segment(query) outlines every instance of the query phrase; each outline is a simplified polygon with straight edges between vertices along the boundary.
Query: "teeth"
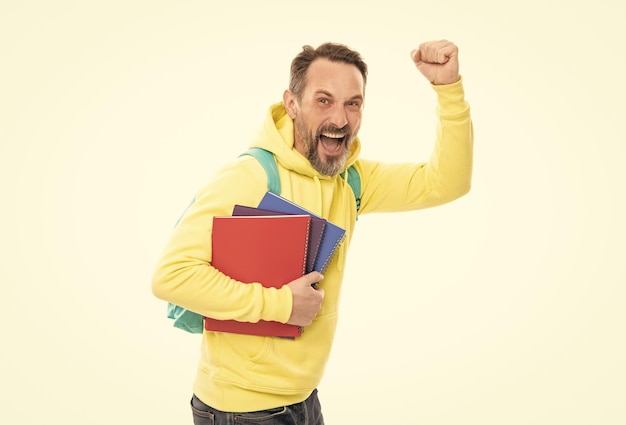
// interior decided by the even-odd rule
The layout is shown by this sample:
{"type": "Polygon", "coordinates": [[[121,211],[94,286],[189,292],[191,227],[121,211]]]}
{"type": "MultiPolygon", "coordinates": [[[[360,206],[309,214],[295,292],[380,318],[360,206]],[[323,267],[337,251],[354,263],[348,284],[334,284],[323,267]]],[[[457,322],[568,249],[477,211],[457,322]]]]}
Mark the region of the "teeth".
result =
{"type": "Polygon", "coordinates": [[[344,136],[344,134],[338,133],[322,133],[323,136],[330,138],[337,138],[335,139],[343,138],[344,136]]]}

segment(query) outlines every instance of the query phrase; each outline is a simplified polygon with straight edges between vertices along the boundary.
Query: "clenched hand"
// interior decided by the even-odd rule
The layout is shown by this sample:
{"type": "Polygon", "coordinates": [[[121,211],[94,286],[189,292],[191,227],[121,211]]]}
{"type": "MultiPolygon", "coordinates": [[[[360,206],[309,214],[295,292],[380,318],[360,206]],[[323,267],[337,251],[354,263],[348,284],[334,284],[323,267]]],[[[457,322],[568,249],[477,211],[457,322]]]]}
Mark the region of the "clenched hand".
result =
{"type": "Polygon", "coordinates": [[[453,43],[446,40],[440,40],[423,43],[411,52],[411,56],[417,68],[432,84],[439,85],[451,84],[457,82],[459,77],[458,47],[453,43]]]}
{"type": "Polygon", "coordinates": [[[293,298],[293,306],[291,315],[287,323],[300,326],[309,326],[321,308],[322,302],[324,297],[324,293],[323,289],[316,289],[310,286],[322,280],[323,276],[317,272],[311,272],[291,282],[287,285],[291,290],[293,298]]]}

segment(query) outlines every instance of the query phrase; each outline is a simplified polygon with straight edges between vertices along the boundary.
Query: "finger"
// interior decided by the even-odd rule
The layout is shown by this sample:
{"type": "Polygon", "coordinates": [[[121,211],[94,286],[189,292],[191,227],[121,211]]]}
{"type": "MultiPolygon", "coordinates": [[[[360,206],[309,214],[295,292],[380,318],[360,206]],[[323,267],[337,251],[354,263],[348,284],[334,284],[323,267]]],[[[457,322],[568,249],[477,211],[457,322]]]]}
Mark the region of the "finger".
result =
{"type": "Polygon", "coordinates": [[[302,276],[299,280],[303,286],[310,285],[319,282],[324,278],[322,274],[318,272],[314,271],[309,273],[302,276]]]}
{"type": "Polygon", "coordinates": [[[311,279],[317,282],[323,280],[324,278],[324,277],[320,272],[314,271],[306,275],[307,276],[311,279]]]}
{"type": "Polygon", "coordinates": [[[421,54],[422,61],[435,64],[445,64],[449,59],[457,54],[458,50],[457,46],[453,43],[446,40],[440,40],[423,43],[421,44],[419,49],[421,54]]]}
{"type": "Polygon", "coordinates": [[[325,277],[320,273],[318,272],[312,272],[308,274],[303,276],[304,283],[305,285],[309,285],[315,289],[318,289],[319,282],[325,277]]]}
{"type": "Polygon", "coordinates": [[[411,58],[417,66],[421,61],[421,53],[420,49],[413,49],[410,53],[411,58]]]}

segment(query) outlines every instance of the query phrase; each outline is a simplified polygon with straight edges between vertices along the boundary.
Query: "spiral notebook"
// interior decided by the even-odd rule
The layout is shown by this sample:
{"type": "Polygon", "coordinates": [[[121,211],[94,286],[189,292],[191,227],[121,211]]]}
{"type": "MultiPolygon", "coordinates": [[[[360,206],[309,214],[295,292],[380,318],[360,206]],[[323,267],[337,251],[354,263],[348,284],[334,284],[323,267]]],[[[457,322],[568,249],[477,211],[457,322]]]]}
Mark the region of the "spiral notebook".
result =
{"type": "MultiPolygon", "coordinates": [[[[327,221],[318,253],[313,269],[319,272],[323,272],[329,263],[337,249],[338,245],[342,242],[345,236],[345,229],[342,228],[329,221],[327,221]]],[[[259,203],[258,208],[266,210],[274,211],[286,214],[306,214],[313,217],[322,218],[296,204],[293,202],[271,192],[267,192],[259,203]]]]}
{"type": "MultiPolygon", "coordinates": [[[[267,287],[279,288],[305,274],[311,218],[309,215],[277,215],[275,216],[226,216],[213,218],[212,243],[212,266],[234,279],[246,283],[258,282],[267,287]]],[[[237,333],[242,334],[266,336],[297,337],[301,335],[302,329],[298,326],[272,321],[261,321],[254,323],[231,320],[221,320],[205,317],[204,326],[206,331],[237,333]]]]}
{"type": "MultiPolygon", "coordinates": [[[[318,217],[311,217],[309,241],[307,256],[306,274],[315,270],[315,262],[317,258],[321,244],[322,239],[326,225],[326,220],[318,217]]],[[[240,205],[234,205],[232,216],[274,215],[283,215],[284,213],[246,206],[240,205]]]]}

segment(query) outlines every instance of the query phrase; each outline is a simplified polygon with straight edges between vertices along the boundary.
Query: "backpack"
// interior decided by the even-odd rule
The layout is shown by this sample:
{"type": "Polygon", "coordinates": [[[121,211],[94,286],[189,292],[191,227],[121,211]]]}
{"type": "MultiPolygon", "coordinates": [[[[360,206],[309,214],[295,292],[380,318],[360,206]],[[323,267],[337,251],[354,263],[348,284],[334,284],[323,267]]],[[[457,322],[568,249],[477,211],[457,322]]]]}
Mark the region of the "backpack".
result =
{"type": "MultiPolygon", "coordinates": [[[[203,316],[171,303],[168,303],[167,317],[174,320],[173,326],[190,333],[199,334],[203,333],[203,316]]],[[[254,147],[240,155],[250,155],[257,159],[263,167],[267,175],[268,181],[268,190],[273,193],[279,195],[281,191],[281,186],[276,161],[273,153],[262,148],[254,147]]],[[[358,214],[360,208],[361,194],[361,188],[360,175],[353,165],[347,169],[348,175],[348,182],[350,185],[356,201],[356,210],[358,214]]],[[[345,178],[345,171],[340,174],[341,178],[345,178]]]]}

